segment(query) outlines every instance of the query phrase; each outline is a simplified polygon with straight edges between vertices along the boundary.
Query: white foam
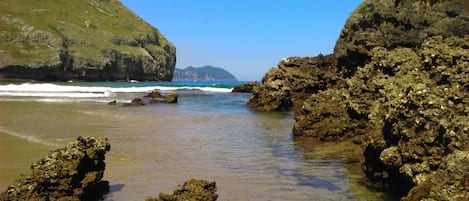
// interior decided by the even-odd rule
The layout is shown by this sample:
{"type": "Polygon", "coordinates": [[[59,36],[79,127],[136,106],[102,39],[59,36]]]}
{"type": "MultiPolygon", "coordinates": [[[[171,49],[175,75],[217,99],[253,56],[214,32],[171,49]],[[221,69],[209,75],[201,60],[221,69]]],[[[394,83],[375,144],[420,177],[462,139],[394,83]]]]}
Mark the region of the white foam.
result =
{"type": "Polygon", "coordinates": [[[96,98],[109,97],[109,95],[105,93],[67,93],[47,92],[1,92],[0,90],[0,96],[10,96],[29,97],[59,97],[66,98],[64,97],[75,98],[96,98]]]}
{"type": "Polygon", "coordinates": [[[0,128],[0,132],[25,140],[29,141],[30,142],[44,145],[54,147],[58,147],[59,145],[59,144],[47,141],[34,136],[22,134],[4,129],[2,128],[0,128]]]}
{"type": "Polygon", "coordinates": [[[0,96],[36,97],[59,97],[66,98],[100,98],[111,97],[115,93],[140,93],[149,92],[156,89],[163,91],[189,90],[209,92],[228,93],[233,89],[210,87],[182,86],[178,87],[170,86],[155,86],[133,87],[107,87],[69,86],[46,83],[35,84],[31,83],[24,83],[22,84],[16,84],[0,85],[0,96]]]}

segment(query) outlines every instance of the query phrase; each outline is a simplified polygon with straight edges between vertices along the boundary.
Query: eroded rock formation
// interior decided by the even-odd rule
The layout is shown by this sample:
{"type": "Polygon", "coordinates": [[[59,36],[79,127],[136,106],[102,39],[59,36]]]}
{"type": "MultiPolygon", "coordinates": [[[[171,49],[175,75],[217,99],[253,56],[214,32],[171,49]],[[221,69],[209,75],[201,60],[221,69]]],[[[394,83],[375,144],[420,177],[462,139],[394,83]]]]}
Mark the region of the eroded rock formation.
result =
{"type": "Polygon", "coordinates": [[[401,192],[404,200],[469,200],[468,185],[469,131],[469,42],[469,2],[462,0],[422,1],[365,0],[349,17],[336,44],[331,61],[320,72],[309,69],[307,63],[311,58],[288,58],[267,73],[263,79],[262,86],[255,90],[248,106],[260,110],[277,110],[293,106],[295,122],[293,130],[295,136],[306,136],[321,141],[351,141],[363,146],[364,164],[364,171],[372,181],[387,189],[393,189],[401,192]],[[291,59],[298,59],[298,65],[287,71],[284,64],[291,59]],[[314,78],[320,78],[324,83],[314,82],[314,78]],[[321,76],[325,71],[327,76],[321,76]]]}
{"type": "Polygon", "coordinates": [[[216,201],[218,197],[218,194],[216,194],[217,188],[215,182],[211,182],[203,180],[191,179],[181,185],[177,186],[173,193],[173,194],[160,193],[158,198],[147,198],[146,201],[216,201]]]}
{"type": "Polygon", "coordinates": [[[109,191],[109,186],[108,182],[102,180],[105,168],[104,160],[106,152],[110,151],[110,145],[107,138],[85,137],[78,137],[76,141],[66,147],[49,152],[44,158],[31,165],[32,173],[24,176],[8,187],[6,191],[0,194],[0,200],[97,200],[101,199],[103,195],[109,191]]]}

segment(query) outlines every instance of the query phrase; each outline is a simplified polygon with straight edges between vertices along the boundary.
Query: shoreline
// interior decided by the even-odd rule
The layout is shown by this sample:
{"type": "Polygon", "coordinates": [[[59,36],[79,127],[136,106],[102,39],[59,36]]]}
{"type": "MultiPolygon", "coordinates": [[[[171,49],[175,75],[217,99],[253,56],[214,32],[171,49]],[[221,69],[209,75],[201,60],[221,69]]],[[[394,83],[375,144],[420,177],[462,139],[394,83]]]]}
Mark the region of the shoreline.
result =
{"type": "Polygon", "coordinates": [[[48,152],[56,147],[35,142],[29,140],[18,136],[12,135],[0,130],[0,158],[2,159],[0,163],[0,178],[3,178],[0,182],[0,191],[3,191],[17,179],[23,174],[30,172],[30,164],[38,160],[48,152]],[[17,158],[21,158],[20,162],[17,158]],[[7,162],[8,161],[16,161],[14,162],[7,162]],[[16,146],[20,144],[22,146],[16,146]],[[20,165],[22,164],[28,164],[26,165],[20,165]]]}

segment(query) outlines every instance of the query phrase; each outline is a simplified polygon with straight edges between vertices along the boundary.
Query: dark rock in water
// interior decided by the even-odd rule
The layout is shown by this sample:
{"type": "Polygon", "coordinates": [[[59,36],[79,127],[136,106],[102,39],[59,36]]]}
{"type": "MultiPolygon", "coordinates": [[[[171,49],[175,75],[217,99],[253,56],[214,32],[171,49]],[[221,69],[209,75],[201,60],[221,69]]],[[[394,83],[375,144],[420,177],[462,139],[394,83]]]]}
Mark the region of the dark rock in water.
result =
{"type": "Polygon", "coordinates": [[[160,90],[154,90],[145,96],[144,97],[144,101],[151,103],[177,103],[178,98],[178,94],[175,92],[173,92],[169,94],[166,96],[160,95],[162,94],[158,91],[160,90]]]}
{"type": "Polygon", "coordinates": [[[364,154],[364,170],[372,182],[398,193],[406,200],[467,200],[469,141],[469,50],[469,8],[465,0],[421,1],[402,0],[398,1],[366,0],[352,13],[343,29],[330,60],[322,67],[307,68],[310,58],[289,58],[280,62],[279,66],[267,72],[263,79],[263,85],[255,89],[248,105],[261,110],[279,110],[292,105],[295,110],[295,124],[293,130],[294,136],[307,136],[320,141],[351,141],[362,145],[364,154]],[[321,69],[314,72],[310,69],[321,69]]]}
{"type": "Polygon", "coordinates": [[[143,99],[139,98],[135,98],[129,103],[124,103],[123,107],[124,106],[142,106],[146,105],[146,104],[143,99]]]}
{"type": "Polygon", "coordinates": [[[109,101],[108,105],[117,105],[117,101],[115,100],[114,100],[110,102],[109,101]]]}
{"type": "Polygon", "coordinates": [[[179,185],[174,191],[172,195],[163,193],[160,193],[158,198],[147,198],[146,201],[216,201],[218,197],[217,191],[216,184],[215,182],[210,182],[202,180],[190,179],[192,180],[186,181],[183,185],[179,185]]]}
{"type": "Polygon", "coordinates": [[[89,81],[140,80],[165,81],[172,81],[176,60],[176,48],[158,30],[144,21],[118,1],[98,1],[82,0],[74,2],[73,11],[70,11],[70,5],[59,1],[43,1],[39,3],[32,3],[28,0],[2,0],[2,6],[0,6],[0,40],[2,44],[0,52],[0,78],[11,79],[28,79],[50,81],[82,80],[89,81]]]}
{"type": "Polygon", "coordinates": [[[164,98],[163,94],[162,96],[159,90],[154,90],[152,91],[143,97],[148,98],[164,98]]]}
{"type": "Polygon", "coordinates": [[[141,106],[153,103],[177,103],[178,99],[178,95],[175,91],[171,93],[166,96],[162,95],[159,90],[153,90],[143,97],[141,98],[136,97],[129,103],[124,103],[123,107],[124,106],[141,106]]]}
{"type": "MultiPolygon", "coordinates": [[[[462,38],[453,37],[445,38],[437,36],[426,39],[416,50],[408,48],[397,48],[390,50],[380,47],[373,48],[370,62],[358,68],[352,77],[348,78],[342,88],[333,88],[311,95],[295,113],[295,123],[293,131],[295,135],[312,137],[322,141],[350,140],[366,146],[364,153],[365,159],[364,170],[371,180],[389,188],[399,187],[403,196],[415,185],[415,189],[427,189],[429,198],[437,198],[441,200],[458,200],[465,194],[460,190],[453,190],[452,196],[435,191],[443,188],[462,189],[463,174],[453,175],[447,168],[446,162],[457,152],[459,156],[468,154],[469,134],[469,110],[465,106],[469,105],[469,68],[469,36],[462,38]],[[455,186],[450,182],[438,182],[432,177],[443,174],[459,184],[455,186]],[[431,186],[428,190],[425,186],[431,186]]],[[[460,160],[455,168],[464,171],[466,162],[460,160]]],[[[423,192],[426,190],[412,190],[411,192],[423,192]]]]}
{"type": "Polygon", "coordinates": [[[178,94],[175,92],[169,94],[165,97],[164,102],[169,103],[177,103],[178,101],[178,94]]]}
{"type": "Polygon", "coordinates": [[[245,93],[252,93],[254,89],[255,88],[260,86],[260,85],[257,81],[253,81],[255,82],[245,83],[235,86],[232,90],[232,92],[245,93]]]}
{"type": "Polygon", "coordinates": [[[44,158],[31,165],[32,173],[24,176],[8,187],[6,191],[0,194],[0,200],[97,200],[102,199],[102,196],[109,191],[109,186],[108,182],[102,180],[105,168],[104,160],[106,152],[110,151],[110,145],[107,138],[85,137],[79,137],[76,141],[66,147],[49,152],[44,158]]]}

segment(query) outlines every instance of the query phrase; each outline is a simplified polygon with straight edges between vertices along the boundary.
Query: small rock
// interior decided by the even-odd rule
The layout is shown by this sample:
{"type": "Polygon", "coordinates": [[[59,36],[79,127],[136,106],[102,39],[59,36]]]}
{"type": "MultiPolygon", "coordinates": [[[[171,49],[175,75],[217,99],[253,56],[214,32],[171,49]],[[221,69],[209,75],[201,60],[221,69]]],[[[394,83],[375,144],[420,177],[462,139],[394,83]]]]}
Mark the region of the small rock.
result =
{"type": "Polygon", "coordinates": [[[142,100],[144,99],[138,98],[134,98],[130,103],[126,103],[122,106],[141,106],[146,105],[144,101],[142,100]]]}
{"type": "Polygon", "coordinates": [[[177,103],[178,101],[178,94],[175,92],[173,92],[171,93],[164,98],[164,102],[169,103],[177,103]]]}
{"type": "Polygon", "coordinates": [[[179,185],[174,191],[172,195],[163,193],[160,193],[158,198],[148,198],[144,200],[146,201],[190,201],[216,201],[218,197],[218,194],[216,194],[217,189],[215,181],[211,182],[203,180],[189,179],[191,180],[186,181],[183,185],[179,185]]]}
{"type": "Polygon", "coordinates": [[[159,90],[156,89],[152,91],[143,97],[147,98],[164,98],[163,94],[162,96],[159,90]]]}

